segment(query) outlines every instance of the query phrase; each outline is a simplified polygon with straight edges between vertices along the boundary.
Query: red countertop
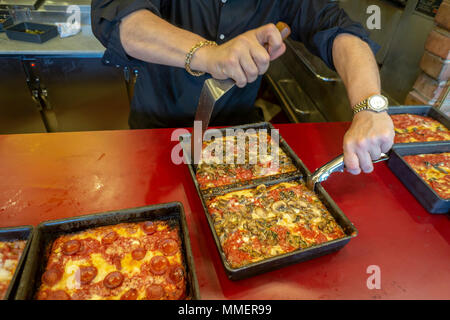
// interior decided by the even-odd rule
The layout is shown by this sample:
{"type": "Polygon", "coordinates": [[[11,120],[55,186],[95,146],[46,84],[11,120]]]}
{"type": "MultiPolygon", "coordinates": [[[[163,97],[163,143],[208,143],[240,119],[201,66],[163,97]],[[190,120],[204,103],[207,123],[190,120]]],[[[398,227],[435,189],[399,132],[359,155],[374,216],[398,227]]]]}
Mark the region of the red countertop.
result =
{"type": "MultiPolygon", "coordinates": [[[[448,215],[432,215],[426,212],[383,162],[376,164],[373,174],[355,176],[345,173],[332,175],[323,185],[334,200],[358,229],[359,234],[338,252],[248,279],[235,282],[228,280],[222,266],[198,196],[186,165],[173,165],[170,153],[177,142],[171,142],[172,129],[89,132],[16,135],[0,135],[0,227],[36,224],[47,220],[174,201],[180,201],[185,207],[201,294],[206,299],[450,299],[450,220],[448,215]],[[377,265],[381,272],[381,289],[367,289],[367,267],[377,265]]],[[[341,153],[342,138],[349,124],[345,123],[279,125],[280,133],[311,171],[341,153]]]]}

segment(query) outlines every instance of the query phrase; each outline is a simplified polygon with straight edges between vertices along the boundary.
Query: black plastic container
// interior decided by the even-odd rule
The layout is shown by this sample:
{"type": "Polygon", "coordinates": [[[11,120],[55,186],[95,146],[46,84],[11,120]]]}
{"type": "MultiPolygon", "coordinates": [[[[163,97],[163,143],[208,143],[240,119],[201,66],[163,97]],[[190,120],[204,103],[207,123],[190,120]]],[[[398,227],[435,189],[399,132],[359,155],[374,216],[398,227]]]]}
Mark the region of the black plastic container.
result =
{"type": "MultiPolygon", "coordinates": [[[[311,173],[280,135],[280,148],[286,152],[296,166],[298,170],[295,175],[272,177],[248,181],[243,183],[209,189],[201,191],[195,174],[195,169],[193,165],[188,164],[189,170],[202,203],[205,215],[207,220],[224,268],[229,279],[234,280],[239,280],[274,270],[293,264],[305,261],[337,251],[346,245],[352,238],[357,236],[358,231],[336,204],[320,184],[316,184],[315,191],[319,198],[342,228],[346,236],[342,238],[304,249],[301,249],[253,263],[247,265],[239,268],[233,268],[229,265],[219,239],[215,230],[213,220],[208,212],[206,202],[208,198],[226,193],[244,189],[253,188],[263,183],[267,185],[272,185],[287,181],[298,180],[296,181],[305,180],[311,173]]],[[[268,134],[273,127],[270,123],[263,123],[253,124],[235,127],[232,129],[268,129],[268,134]]],[[[180,137],[185,156],[190,148],[190,135],[184,135],[180,137]]],[[[219,130],[225,133],[225,128],[219,130]]]]}
{"type": "Polygon", "coordinates": [[[58,36],[58,32],[57,27],[53,25],[39,24],[37,23],[23,22],[6,28],[6,33],[9,39],[37,43],[43,43],[57,36],[58,36]],[[31,34],[26,32],[26,30],[36,30],[42,32],[44,32],[40,34],[31,34]]]}
{"type": "Polygon", "coordinates": [[[436,142],[432,143],[428,142],[428,143],[403,144],[395,145],[390,155],[390,159],[388,161],[388,166],[398,178],[423,206],[428,212],[435,214],[442,214],[449,213],[450,209],[450,199],[444,199],[439,196],[424,179],[422,179],[402,157],[409,155],[428,154],[450,152],[450,142],[436,142]]]}
{"type": "Polygon", "coordinates": [[[21,226],[19,227],[0,228],[0,241],[10,241],[25,240],[27,241],[18,263],[12,279],[3,299],[6,300],[10,300],[14,298],[16,291],[18,287],[21,275],[24,267],[24,263],[26,259],[27,255],[33,236],[33,226],[21,226]]]}
{"type": "Polygon", "coordinates": [[[0,32],[5,32],[5,29],[12,25],[13,24],[13,20],[11,16],[6,12],[7,13],[4,13],[0,11],[0,32]]]}
{"type": "Polygon", "coordinates": [[[186,295],[188,299],[200,299],[200,295],[190,243],[189,232],[187,226],[184,210],[182,204],[174,201],[173,203],[162,204],[89,215],[51,221],[43,222],[35,229],[35,234],[30,249],[27,261],[15,298],[17,300],[29,300],[33,299],[41,283],[41,276],[45,270],[47,263],[51,244],[60,235],[77,232],[92,228],[123,223],[127,223],[156,220],[174,220],[179,223],[180,237],[182,240],[183,252],[183,256],[187,277],[187,282],[186,295]]]}
{"type": "MultiPolygon", "coordinates": [[[[413,114],[417,115],[426,116],[438,121],[442,124],[448,129],[450,130],[450,120],[445,114],[433,107],[425,105],[426,106],[395,106],[389,107],[388,111],[389,115],[406,114],[413,114]]],[[[415,144],[428,143],[430,142],[413,142],[415,144]]]]}

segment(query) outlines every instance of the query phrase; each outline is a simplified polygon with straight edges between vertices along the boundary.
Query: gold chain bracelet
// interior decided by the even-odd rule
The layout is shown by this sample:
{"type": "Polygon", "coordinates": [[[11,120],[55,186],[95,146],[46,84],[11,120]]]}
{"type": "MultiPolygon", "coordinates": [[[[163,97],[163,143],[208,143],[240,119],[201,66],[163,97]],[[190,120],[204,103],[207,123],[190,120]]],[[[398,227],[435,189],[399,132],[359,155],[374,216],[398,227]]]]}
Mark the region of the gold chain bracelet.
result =
{"type": "Polygon", "coordinates": [[[203,47],[208,46],[217,46],[217,42],[205,40],[200,42],[193,46],[187,54],[186,56],[185,63],[185,68],[188,73],[192,75],[197,77],[201,76],[205,74],[204,72],[193,71],[190,66],[191,61],[193,56],[197,50],[203,47]]]}

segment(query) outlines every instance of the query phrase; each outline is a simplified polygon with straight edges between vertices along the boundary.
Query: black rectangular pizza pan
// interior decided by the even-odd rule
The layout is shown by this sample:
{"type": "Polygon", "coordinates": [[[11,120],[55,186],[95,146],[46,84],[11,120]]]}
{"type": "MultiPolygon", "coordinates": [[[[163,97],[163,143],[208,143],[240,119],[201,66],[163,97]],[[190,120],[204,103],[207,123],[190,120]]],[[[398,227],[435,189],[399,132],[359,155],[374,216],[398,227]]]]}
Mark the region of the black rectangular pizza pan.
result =
{"type": "Polygon", "coordinates": [[[28,251],[30,247],[33,236],[33,226],[19,226],[21,227],[16,227],[0,228],[0,241],[11,241],[26,240],[26,244],[23,251],[21,255],[12,279],[3,299],[4,300],[12,300],[14,297],[19,284],[20,279],[24,266],[28,251]]]}
{"type": "Polygon", "coordinates": [[[199,289],[195,269],[194,261],[191,249],[189,234],[184,211],[182,204],[178,202],[161,204],[108,212],[81,216],[71,218],[49,221],[39,224],[35,231],[27,261],[15,298],[17,300],[32,300],[41,284],[41,277],[45,269],[48,259],[50,246],[57,237],[63,234],[73,233],[96,227],[126,223],[156,220],[164,220],[175,221],[180,226],[180,236],[182,240],[183,256],[187,277],[187,282],[186,295],[188,299],[200,299],[199,289]]]}
{"type": "Polygon", "coordinates": [[[24,22],[11,26],[5,29],[7,35],[9,39],[37,43],[43,43],[57,36],[58,36],[58,30],[56,26],[52,25],[41,24],[28,22],[24,22]],[[41,34],[31,34],[26,32],[26,30],[36,30],[42,32],[41,34]]]}
{"type": "MultiPolygon", "coordinates": [[[[239,182],[229,185],[222,186],[214,188],[209,188],[201,190],[198,182],[196,178],[196,166],[191,164],[188,165],[196,187],[201,193],[206,194],[219,191],[222,189],[229,189],[247,185],[250,183],[258,184],[260,182],[266,182],[271,180],[291,177],[301,175],[310,175],[309,171],[300,159],[296,155],[280,134],[279,139],[279,147],[285,152],[287,156],[291,158],[298,170],[293,172],[285,173],[280,174],[248,181],[239,182]]],[[[242,130],[252,129],[257,130],[261,129],[266,130],[269,135],[271,135],[271,130],[275,129],[271,123],[265,122],[237,126],[220,129],[214,129],[215,131],[219,131],[225,136],[227,129],[242,130]]],[[[185,159],[187,163],[190,155],[190,135],[180,135],[180,142],[183,148],[185,159]]],[[[205,136],[208,140],[208,135],[214,130],[207,130],[205,136]]]]}
{"type": "MultiPolygon", "coordinates": [[[[245,182],[238,185],[231,185],[223,187],[207,189],[207,192],[200,190],[195,173],[195,169],[192,164],[188,164],[189,170],[202,204],[206,218],[220,257],[222,264],[229,279],[234,280],[239,280],[254,276],[263,273],[275,270],[289,265],[305,261],[315,258],[337,251],[346,245],[352,238],[357,236],[358,231],[321,185],[316,183],[315,191],[319,198],[342,228],[346,236],[343,238],[328,242],[305,249],[301,249],[288,253],[270,258],[238,268],[232,268],[227,261],[218,236],[215,230],[213,220],[208,212],[206,204],[207,200],[211,197],[239,190],[255,187],[263,183],[267,185],[272,185],[292,180],[305,181],[310,172],[281,136],[280,137],[280,146],[293,161],[298,169],[295,175],[264,178],[245,182]]],[[[254,124],[234,127],[231,128],[244,129],[248,128],[259,129],[270,129],[274,127],[269,123],[254,124]]],[[[190,135],[182,135],[180,139],[186,158],[188,158],[190,148],[190,135]]]]}
{"type": "MultiPolygon", "coordinates": [[[[422,106],[418,105],[414,105],[410,106],[393,106],[389,107],[388,113],[389,115],[406,114],[413,114],[417,115],[426,116],[438,121],[442,124],[448,129],[450,130],[450,118],[443,113],[439,110],[430,106],[426,105],[422,106]]],[[[427,142],[412,142],[415,143],[429,143],[427,142]]]]}
{"type": "Polygon", "coordinates": [[[403,158],[404,156],[411,155],[426,154],[450,152],[450,142],[426,142],[428,143],[403,144],[395,145],[393,148],[388,161],[388,166],[392,171],[428,212],[435,214],[449,213],[450,209],[450,199],[444,199],[439,196],[424,179],[419,176],[403,158]]]}

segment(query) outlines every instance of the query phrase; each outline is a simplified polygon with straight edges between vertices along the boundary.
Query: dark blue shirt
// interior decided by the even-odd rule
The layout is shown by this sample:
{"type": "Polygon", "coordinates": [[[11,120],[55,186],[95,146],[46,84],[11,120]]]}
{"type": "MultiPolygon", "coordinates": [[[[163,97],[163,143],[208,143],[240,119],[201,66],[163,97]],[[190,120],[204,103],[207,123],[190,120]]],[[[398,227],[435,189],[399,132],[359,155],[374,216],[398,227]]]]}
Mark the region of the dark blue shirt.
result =
{"type": "MultiPolygon", "coordinates": [[[[93,32],[106,48],[103,61],[111,64],[137,68],[139,72],[132,101],[129,122],[131,128],[178,127],[192,126],[195,113],[203,83],[208,76],[194,77],[188,74],[184,69],[142,62],[127,55],[121,44],[119,34],[119,24],[121,19],[136,10],[147,9],[174,25],[221,44],[247,31],[269,23],[285,22],[291,26],[293,39],[302,42],[314,54],[320,57],[333,70],[332,46],[335,38],[339,33],[349,33],[359,37],[368,43],[375,52],[379,47],[369,39],[367,31],[358,23],[353,22],[338,5],[327,0],[169,0],[92,0],[92,24],[93,32]]],[[[257,81],[242,88],[235,87],[217,103],[212,116],[211,124],[231,125],[249,122],[261,80],[260,76],[257,81]]]]}

